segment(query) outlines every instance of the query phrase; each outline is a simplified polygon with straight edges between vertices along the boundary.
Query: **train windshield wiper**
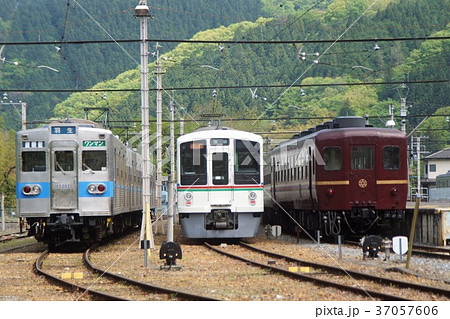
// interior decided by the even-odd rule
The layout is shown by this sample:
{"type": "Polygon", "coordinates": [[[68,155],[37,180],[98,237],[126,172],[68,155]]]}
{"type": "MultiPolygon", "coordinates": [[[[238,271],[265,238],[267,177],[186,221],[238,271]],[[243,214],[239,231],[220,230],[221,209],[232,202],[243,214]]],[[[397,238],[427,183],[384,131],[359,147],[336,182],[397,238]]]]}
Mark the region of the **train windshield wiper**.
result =
{"type": "Polygon", "coordinates": [[[94,172],[87,164],[83,163],[82,164],[83,166],[87,168],[87,171],[88,169],[90,173],[93,174],[94,174],[94,172]]]}
{"type": "Polygon", "coordinates": [[[66,173],[63,169],[61,165],[60,165],[58,161],[55,162],[57,166],[64,175],[66,175],[66,173]]]}

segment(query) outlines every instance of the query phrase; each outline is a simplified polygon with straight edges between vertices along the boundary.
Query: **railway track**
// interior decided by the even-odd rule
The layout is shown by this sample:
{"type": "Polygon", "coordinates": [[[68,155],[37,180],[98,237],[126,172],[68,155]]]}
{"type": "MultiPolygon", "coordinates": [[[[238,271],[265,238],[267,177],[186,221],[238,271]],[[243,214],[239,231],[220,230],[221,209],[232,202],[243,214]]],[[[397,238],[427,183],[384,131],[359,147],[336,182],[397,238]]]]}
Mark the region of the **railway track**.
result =
{"type": "Polygon", "coordinates": [[[218,249],[210,245],[205,244],[211,249],[217,252],[253,265],[297,279],[310,281],[323,286],[336,288],[383,300],[414,300],[414,298],[405,295],[405,287],[421,292],[426,291],[431,294],[438,294],[449,297],[450,293],[448,290],[420,285],[408,285],[408,283],[396,282],[386,278],[382,278],[375,276],[368,276],[352,271],[346,271],[340,268],[327,266],[308,262],[256,248],[247,244],[241,243],[240,248],[232,248],[239,253],[232,253],[223,249],[218,249]],[[311,274],[306,274],[289,271],[289,267],[298,265],[311,267],[316,271],[311,274]],[[268,265],[267,256],[276,259],[270,261],[276,265],[268,265]],[[355,287],[355,282],[360,286],[371,287],[366,289],[361,287],[355,287]],[[399,288],[395,288],[391,285],[399,285],[399,288]],[[328,278],[333,274],[332,279],[328,278]],[[319,268],[322,272],[318,272],[319,268]],[[387,289],[388,293],[384,292],[387,289]]]}
{"type": "Polygon", "coordinates": [[[111,273],[99,268],[95,267],[89,259],[90,249],[83,253],[69,254],[50,253],[46,251],[39,256],[35,263],[35,267],[36,271],[58,285],[61,285],[73,290],[80,292],[79,299],[91,298],[95,300],[108,300],[119,301],[142,300],[160,301],[167,300],[175,301],[182,300],[217,300],[208,297],[195,295],[180,291],[152,285],[142,282],[130,279],[123,276],[111,273]],[[61,275],[67,272],[69,268],[74,278],[76,273],[79,280],[71,279],[62,279],[61,275]],[[42,266],[45,260],[45,267],[42,266]]]}
{"type": "Polygon", "coordinates": [[[412,254],[414,255],[418,255],[426,257],[443,259],[450,260],[450,248],[446,247],[431,246],[423,245],[419,245],[415,244],[414,246],[413,244],[413,249],[412,254]]]}
{"type": "MultiPolygon", "coordinates": [[[[414,244],[413,246],[412,255],[421,256],[431,258],[435,258],[447,260],[450,260],[450,248],[447,247],[433,246],[414,244]]],[[[344,243],[353,246],[360,246],[360,242],[359,241],[349,240],[344,243]]]]}
{"type": "Polygon", "coordinates": [[[23,233],[18,232],[14,232],[12,233],[4,234],[0,236],[0,243],[17,239],[29,237],[31,236],[28,236],[28,232],[21,232],[23,233]]]}

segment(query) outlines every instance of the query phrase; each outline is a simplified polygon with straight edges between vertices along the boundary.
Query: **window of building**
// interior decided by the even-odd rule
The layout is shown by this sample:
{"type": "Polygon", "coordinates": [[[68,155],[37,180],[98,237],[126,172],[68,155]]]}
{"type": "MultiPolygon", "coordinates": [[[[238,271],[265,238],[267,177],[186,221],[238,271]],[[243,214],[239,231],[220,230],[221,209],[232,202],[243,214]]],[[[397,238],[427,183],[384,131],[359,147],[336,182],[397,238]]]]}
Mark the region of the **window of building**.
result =
{"type": "Polygon", "coordinates": [[[436,164],[429,164],[429,172],[436,172],[436,164]]]}

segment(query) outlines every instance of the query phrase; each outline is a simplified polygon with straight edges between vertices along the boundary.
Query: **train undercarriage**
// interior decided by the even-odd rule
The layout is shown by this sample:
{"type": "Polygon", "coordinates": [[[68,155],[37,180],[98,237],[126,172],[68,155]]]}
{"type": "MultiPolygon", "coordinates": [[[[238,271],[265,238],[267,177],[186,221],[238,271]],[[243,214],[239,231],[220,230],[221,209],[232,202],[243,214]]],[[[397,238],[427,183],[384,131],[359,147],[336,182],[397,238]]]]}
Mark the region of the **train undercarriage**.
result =
{"type": "Polygon", "coordinates": [[[334,238],[339,235],[350,236],[361,236],[374,234],[382,236],[392,236],[395,232],[395,225],[399,223],[404,223],[406,219],[404,210],[387,210],[377,211],[372,207],[360,207],[354,208],[350,211],[325,211],[303,210],[274,210],[270,208],[265,208],[264,220],[264,224],[281,225],[284,233],[288,233],[293,234],[299,231],[302,233],[308,232],[309,237],[317,237],[317,231],[320,231],[320,236],[328,238],[334,238]]]}
{"type": "Polygon", "coordinates": [[[127,230],[140,225],[142,214],[140,211],[117,215],[113,217],[99,216],[80,217],[79,214],[53,214],[49,217],[45,218],[28,218],[27,221],[29,228],[28,234],[35,237],[38,240],[48,245],[50,249],[57,247],[69,242],[79,243],[88,245],[100,241],[104,238],[113,235],[120,234],[127,230]]]}

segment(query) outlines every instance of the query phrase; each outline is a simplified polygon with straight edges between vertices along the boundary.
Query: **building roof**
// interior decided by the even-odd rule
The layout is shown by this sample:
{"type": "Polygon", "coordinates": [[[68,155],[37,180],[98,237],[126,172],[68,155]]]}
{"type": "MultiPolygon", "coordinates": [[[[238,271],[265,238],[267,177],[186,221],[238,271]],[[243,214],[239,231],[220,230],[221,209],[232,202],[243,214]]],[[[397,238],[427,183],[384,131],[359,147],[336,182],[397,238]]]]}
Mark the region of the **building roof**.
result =
{"type": "Polygon", "coordinates": [[[448,148],[443,150],[442,150],[432,154],[424,158],[427,159],[449,159],[450,161],[450,148],[448,148]]]}

